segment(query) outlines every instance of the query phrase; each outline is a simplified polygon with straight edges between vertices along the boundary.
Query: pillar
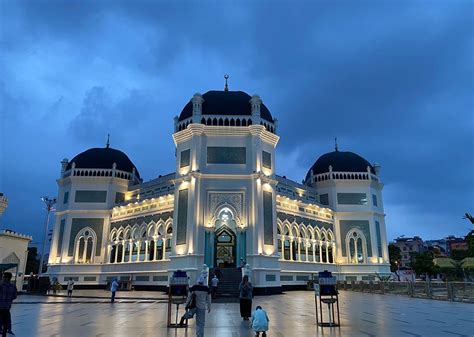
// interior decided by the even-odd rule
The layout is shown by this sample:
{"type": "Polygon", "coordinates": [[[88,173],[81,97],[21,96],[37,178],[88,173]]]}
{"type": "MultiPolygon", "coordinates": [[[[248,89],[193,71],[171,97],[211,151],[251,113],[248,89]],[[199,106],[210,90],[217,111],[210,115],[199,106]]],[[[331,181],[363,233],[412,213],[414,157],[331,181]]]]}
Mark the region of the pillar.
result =
{"type": "Polygon", "coordinates": [[[144,261],[148,262],[147,261],[149,260],[149,256],[148,252],[149,248],[148,249],[149,245],[149,241],[148,238],[145,242],[145,256],[144,261]]]}
{"type": "Polygon", "coordinates": [[[294,243],[293,239],[288,240],[290,241],[290,261],[293,261],[293,241],[294,243]]]}

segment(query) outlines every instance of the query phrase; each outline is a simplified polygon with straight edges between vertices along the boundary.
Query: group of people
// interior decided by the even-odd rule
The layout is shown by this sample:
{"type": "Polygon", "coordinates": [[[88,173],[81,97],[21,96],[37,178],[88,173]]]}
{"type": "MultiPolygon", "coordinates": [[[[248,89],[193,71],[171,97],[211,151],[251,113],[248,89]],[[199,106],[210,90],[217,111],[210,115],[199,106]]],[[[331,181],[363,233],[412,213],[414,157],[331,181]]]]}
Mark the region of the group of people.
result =
{"type": "MultiPolygon", "coordinates": [[[[210,314],[211,306],[211,298],[217,289],[218,279],[215,274],[211,280],[212,292],[205,283],[205,278],[201,275],[195,284],[189,290],[185,305],[186,311],[181,318],[179,325],[183,327],[185,320],[196,317],[196,337],[204,337],[204,332],[206,311],[210,314]]],[[[240,314],[243,320],[247,321],[251,320],[251,326],[257,337],[262,333],[262,337],[266,337],[269,325],[269,319],[267,313],[261,306],[257,306],[254,312],[252,312],[253,287],[247,275],[244,275],[242,281],[239,286],[240,314]]]]}

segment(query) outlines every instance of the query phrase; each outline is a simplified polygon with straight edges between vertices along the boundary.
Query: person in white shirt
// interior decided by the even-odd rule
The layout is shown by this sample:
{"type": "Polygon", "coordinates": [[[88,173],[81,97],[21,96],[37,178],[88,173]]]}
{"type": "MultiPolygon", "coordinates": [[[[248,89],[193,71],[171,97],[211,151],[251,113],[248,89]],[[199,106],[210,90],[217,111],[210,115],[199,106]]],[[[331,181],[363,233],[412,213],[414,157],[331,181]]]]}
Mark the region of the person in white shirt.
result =
{"type": "Polygon", "coordinates": [[[212,288],[212,295],[214,299],[217,295],[218,286],[219,280],[215,274],[214,276],[211,280],[212,288]]]}
{"type": "Polygon", "coordinates": [[[73,277],[69,278],[68,282],[67,283],[67,295],[68,297],[72,297],[72,293],[74,288],[74,282],[72,278],[73,277]]]}

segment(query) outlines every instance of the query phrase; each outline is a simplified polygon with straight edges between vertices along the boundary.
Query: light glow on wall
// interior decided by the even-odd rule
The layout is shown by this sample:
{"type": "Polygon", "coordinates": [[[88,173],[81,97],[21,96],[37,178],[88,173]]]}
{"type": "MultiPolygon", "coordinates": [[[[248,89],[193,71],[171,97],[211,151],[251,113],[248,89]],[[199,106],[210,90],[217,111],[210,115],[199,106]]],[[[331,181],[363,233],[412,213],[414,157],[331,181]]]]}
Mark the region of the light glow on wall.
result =
{"type": "Polygon", "coordinates": [[[176,246],[176,254],[179,255],[184,255],[186,252],[186,245],[178,245],[180,246],[176,246]]]}

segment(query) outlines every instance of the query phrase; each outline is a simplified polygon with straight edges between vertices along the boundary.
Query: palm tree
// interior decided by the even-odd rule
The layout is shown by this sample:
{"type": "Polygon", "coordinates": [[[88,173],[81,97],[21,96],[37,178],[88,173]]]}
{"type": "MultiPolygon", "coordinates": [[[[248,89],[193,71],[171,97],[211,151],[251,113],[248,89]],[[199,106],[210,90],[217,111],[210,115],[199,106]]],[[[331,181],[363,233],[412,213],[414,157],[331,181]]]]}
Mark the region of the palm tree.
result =
{"type": "Polygon", "coordinates": [[[470,224],[474,224],[474,218],[471,214],[467,213],[465,213],[465,217],[464,215],[463,219],[467,219],[472,223],[470,224]]]}

